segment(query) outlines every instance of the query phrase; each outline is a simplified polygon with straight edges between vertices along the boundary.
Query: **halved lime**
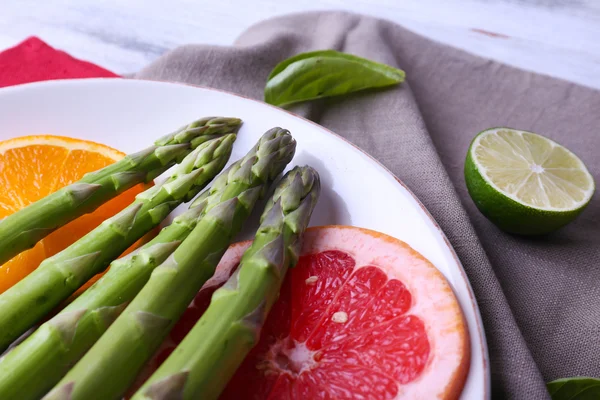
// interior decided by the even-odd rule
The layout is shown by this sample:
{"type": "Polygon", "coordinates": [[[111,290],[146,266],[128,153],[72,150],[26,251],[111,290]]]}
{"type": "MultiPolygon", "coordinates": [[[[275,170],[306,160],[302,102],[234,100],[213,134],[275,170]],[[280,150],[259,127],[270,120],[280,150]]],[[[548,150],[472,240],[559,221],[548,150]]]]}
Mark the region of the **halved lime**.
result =
{"type": "Polygon", "coordinates": [[[555,142],[535,133],[507,128],[492,128],[482,132],[475,137],[470,146],[465,163],[465,179],[469,193],[480,211],[500,228],[511,233],[530,235],[549,233],[571,222],[588,204],[595,190],[595,186],[593,178],[581,160],[569,150],[555,142]]]}

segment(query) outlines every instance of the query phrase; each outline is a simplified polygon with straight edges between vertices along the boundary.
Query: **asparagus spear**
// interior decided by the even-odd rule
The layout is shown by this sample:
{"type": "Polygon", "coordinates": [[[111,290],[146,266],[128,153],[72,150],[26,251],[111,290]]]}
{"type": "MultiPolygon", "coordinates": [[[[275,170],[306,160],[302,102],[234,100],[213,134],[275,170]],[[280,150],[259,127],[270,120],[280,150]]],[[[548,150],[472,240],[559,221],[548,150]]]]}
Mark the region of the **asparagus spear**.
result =
{"type": "Polygon", "coordinates": [[[245,253],[238,268],[225,285],[214,293],[209,307],[194,327],[171,355],[136,393],[131,400],[186,399],[216,399],[248,353],[257,342],[262,324],[276,299],[288,268],[296,264],[301,247],[301,236],[307,225],[319,195],[320,187],[318,174],[310,167],[296,168],[288,173],[269,202],[261,218],[261,224],[252,245],[245,253]]]}
{"type": "MultiPolygon", "coordinates": [[[[59,314],[43,325],[21,344],[0,360],[0,399],[17,397],[21,400],[38,399],[60,380],[68,370],[101,336],[123,308],[141,289],[147,281],[153,269],[160,264],[190,233],[206,210],[207,202],[203,196],[196,206],[175,218],[172,224],[164,228],[154,239],[137,251],[124,258],[114,261],[105,275],[59,314]]],[[[235,163],[215,180],[211,189],[207,191],[210,195],[211,204],[220,200],[224,191],[228,190],[231,196],[236,196],[253,187],[268,187],[274,177],[280,173],[293,154],[293,143],[288,133],[280,131],[271,131],[264,135],[254,148],[243,158],[235,163]],[[244,183],[235,174],[243,163],[250,162],[255,163],[266,158],[270,161],[270,169],[256,169],[244,183]],[[232,185],[236,186],[234,191],[227,189],[232,185]]]]}
{"type": "Polygon", "coordinates": [[[106,268],[108,264],[138,239],[163,220],[173,209],[199,192],[225,165],[230,155],[235,136],[230,134],[204,143],[187,156],[175,169],[172,175],[165,183],[153,187],[137,195],[135,202],[114,216],[106,220],[89,233],[64,250],[43,261],[36,270],[5,292],[0,295],[0,350],[4,349],[12,342],[92,277],[106,268]]]}
{"type": "Polygon", "coordinates": [[[0,223],[0,265],[4,263],[21,252],[32,247],[40,240],[61,226],[84,214],[91,212],[110,199],[141,182],[149,182],[179,161],[196,146],[209,139],[236,132],[242,122],[237,118],[207,117],[193,122],[158,140],[155,145],[136,153],[128,155],[121,160],[97,171],[87,174],[80,180],[57,191],[4,218],[0,223]]]}
{"type": "Polygon", "coordinates": [[[214,185],[193,203],[196,207],[205,207],[206,211],[190,234],[179,246],[168,259],[153,271],[148,282],[107,331],[44,399],[95,400],[117,399],[125,392],[147,360],[152,356],[205,281],[212,275],[217,264],[233,238],[249,215],[257,200],[267,189],[270,181],[279,175],[294,155],[295,143],[288,131],[275,127],[266,133],[252,151],[215,180],[214,185]]]}

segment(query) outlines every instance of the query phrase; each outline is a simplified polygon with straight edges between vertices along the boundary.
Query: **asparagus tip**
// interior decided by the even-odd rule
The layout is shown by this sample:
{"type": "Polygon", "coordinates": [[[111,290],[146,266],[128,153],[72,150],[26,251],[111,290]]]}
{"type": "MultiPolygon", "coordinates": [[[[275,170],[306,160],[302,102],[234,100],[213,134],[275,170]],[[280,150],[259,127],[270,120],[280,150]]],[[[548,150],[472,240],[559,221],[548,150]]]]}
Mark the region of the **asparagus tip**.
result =
{"type": "Polygon", "coordinates": [[[260,228],[265,229],[279,226],[279,223],[283,217],[283,210],[281,206],[281,202],[279,198],[277,201],[275,201],[271,208],[264,212],[261,218],[260,224],[261,224],[260,228]]]}
{"type": "Polygon", "coordinates": [[[239,200],[236,196],[217,205],[208,211],[206,215],[207,217],[209,216],[219,221],[230,231],[233,221],[235,215],[235,211],[238,205],[239,200]]]}
{"type": "Polygon", "coordinates": [[[150,146],[144,149],[134,153],[129,154],[124,158],[129,159],[129,160],[132,165],[138,165],[144,160],[148,157],[152,155],[158,148],[158,146],[154,145],[155,146],[150,146]]]}
{"type": "Polygon", "coordinates": [[[248,208],[252,208],[256,203],[263,193],[263,187],[259,186],[255,186],[246,190],[239,195],[238,199],[244,206],[248,208]]]}
{"type": "Polygon", "coordinates": [[[154,152],[155,156],[158,158],[162,165],[166,165],[172,161],[176,159],[185,153],[190,147],[190,143],[181,143],[179,144],[167,145],[158,147],[154,152]]]}

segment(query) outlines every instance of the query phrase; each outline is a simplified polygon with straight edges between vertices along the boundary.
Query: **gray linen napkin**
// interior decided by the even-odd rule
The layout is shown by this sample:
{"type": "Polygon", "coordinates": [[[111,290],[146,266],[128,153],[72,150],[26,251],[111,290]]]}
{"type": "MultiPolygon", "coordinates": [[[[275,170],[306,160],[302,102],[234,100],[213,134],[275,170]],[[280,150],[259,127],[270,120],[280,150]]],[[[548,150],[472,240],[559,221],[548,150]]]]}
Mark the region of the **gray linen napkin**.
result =
{"type": "Polygon", "coordinates": [[[522,71],[433,42],[389,22],[343,12],[320,12],[286,16],[261,23],[246,31],[233,47],[190,45],[175,49],[137,74],[137,78],[176,81],[205,85],[260,99],[268,73],[278,62],[297,53],[317,49],[336,49],[402,68],[407,72],[407,84],[383,91],[371,91],[343,98],[326,100],[293,110],[344,136],[377,158],[409,186],[438,221],[458,254],[471,281],[484,321],[491,359],[492,389],[495,398],[546,399],[545,381],[572,375],[600,375],[600,204],[596,196],[586,211],[571,225],[552,235],[537,239],[515,237],[501,232],[477,211],[466,190],[463,175],[464,160],[471,139],[480,131],[493,126],[508,126],[542,133],[568,147],[582,158],[597,181],[600,176],[600,92],[559,80],[522,71]]]}

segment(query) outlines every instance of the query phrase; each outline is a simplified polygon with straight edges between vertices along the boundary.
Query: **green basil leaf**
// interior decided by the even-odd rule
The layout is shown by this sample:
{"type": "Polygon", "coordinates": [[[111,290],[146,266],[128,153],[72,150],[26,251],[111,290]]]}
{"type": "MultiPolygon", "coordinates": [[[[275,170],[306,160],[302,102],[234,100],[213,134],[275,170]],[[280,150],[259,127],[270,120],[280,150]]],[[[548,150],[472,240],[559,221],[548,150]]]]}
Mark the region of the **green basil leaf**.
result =
{"type": "Polygon", "coordinates": [[[333,96],[342,95],[365,89],[378,88],[397,84],[403,82],[405,77],[404,71],[366,59],[332,50],[325,50],[299,54],[278,64],[269,75],[265,89],[265,101],[270,104],[281,106],[298,102],[333,96]]]}
{"type": "Polygon", "coordinates": [[[600,379],[585,377],[574,377],[572,378],[565,378],[556,380],[549,383],[547,385],[548,390],[553,400],[591,400],[600,399],[600,379]]]}

